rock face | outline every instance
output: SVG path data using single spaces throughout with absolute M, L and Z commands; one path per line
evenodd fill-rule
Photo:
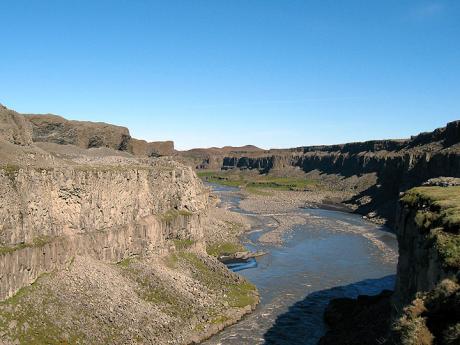
M 399 257 L 396 288 L 393 298 L 393 307 L 395 311 L 396 321 L 393 329 L 392 340 L 395 344 L 457 344 L 460 340 L 460 287 L 457 282 L 460 277 L 460 224 L 459 220 L 460 208 L 460 187 L 456 186 L 448 187 L 422 187 L 411 190 L 401 199 L 397 231 L 399 247 Z
M 128 142 L 130 138 L 129 132 L 127 128 L 102 123 L 98 123 L 78 121 L 70 121 L 55 115 L 30 115 L 26 117 L 32 125 L 34 142 L 50 142 L 60 144 L 72 144 L 83 148 L 102 147 L 108 147 L 117 150 L 127 150 Z
M 391 306 L 389 302 L 391 295 L 391 291 L 386 290 L 376 296 L 360 296 L 356 299 L 346 298 L 333 299 L 325 310 L 324 318 L 330 329 L 320 340 L 317 345 L 334 345 L 338 344 L 357 345 L 371 345 L 384 344 L 389 329 L 391 324 Z
M 162 247 L 167 239 L 182 238 L 201 239 L 200 214 L 205 211 L 207 199 L 201 183 L 190 169 L 173 162 L 161 160 L 153 166 L 125 167 L 62 167 L 53 169 L 27 168 L 4 169 L 0 171 L 0 184 L 3 194 L 0 204 L 0 217 L 2 221 L 0 237 L 4 255 L 0 256 L 0 265 L 3 274 L 0 287 L 0 298 L 9 297 L 21 287 L 32 282 L 42 273 L 61 267 L 75 255 L 87 254 L 101 260 L 119 261 L 127 256 Z M 163 221 L 166 216 L 170 218 L 168 222 Z
M 0 114 L 0 344 L 145 344 L 149 343 L 188 344 L 200 341 L 239 319 L 254 308 L 259 299 L 254 286 L 230 271 L 216 259 L 206 254 L 204 231 L 208 215 L 208 191 L 192 169 L 168 157 L 157 157 L 166 152 L 173 153 L 173 142 L 149 143 L 131 139 L 126 128 L 103 124 L 83 123 L 52 116 L 24 116 L 2 107 Z
M 357 212 L 363 214 L 375 214 L 390 221 L 390 225 L 394 225 L 397 203 L 399 193 L 418 185 L 431 178 L 442 176 L 460 177 L 460 121 L 455 121 L 442 128 L 429 133 L 423 133 L 406 140 L 384 140 L 338 145 L 302 147 L 284 150 L 230 152 L 211 150 L 199 152 L 195 150 L 181 153 L 186 157 L 192 157 L 197 169 L 255 169 L 262 173 L 267 173 L 274 170 L 281 171 L 288 168 L 297 167 L 308 173 L 316 170 L 324 174 L 336 174 L 342 177 L 359 176 L 370 173 L 375 173 L 377 177 L 376 183 L 366 190 L 347 201 L 357 206 Z
M 457 245 L 460 240 L 457 209 L 460 195 L 460 186 L 452 187 L 419 187 L 407 192 L 401 200 L 398 214 L 397 231 L 399 250 L 398 272 L 395 296 L 394 300 L 397 306 L 406 305 L 412 301 L 417 293 L 430 291 L 435 288 L 438 283 L 445 279 L 455 280 L 460 268 L 460 258 Z

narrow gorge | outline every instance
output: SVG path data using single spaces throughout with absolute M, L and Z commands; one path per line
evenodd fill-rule
M 202 342 L 209 344 L 336 344 L 455 345 L 460 338 L 460 291 L 459 280 L 460 254 L 460 121 L 450 122 L 446 127 L 405 139 L 283 149 L 263 150 L 253 146 L 176 151 L 172 141 L 149 142 L 132 138 L 127 128 L 107 124 L 67 120 L 57 115 L 20 114 L 0 105 L 0 344 L 196 344 Z M 383 315 L 380 321 L 371 315 Z

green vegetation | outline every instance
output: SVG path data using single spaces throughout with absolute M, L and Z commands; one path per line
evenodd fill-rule
M 52 242 L 55 238 L 56 237 L 46 235 L 42 235 L 35 238 L 30 242 L 17 244 L 9 246 L 0 246 L 0 255 L 2 255 L 13 252 L 20 249 L 36 247 L 42 247 L 47 244 Z
M 175 290 L 168 287 L 152 276 L 146 273 L 143 268 L 135 258 L 127 258 L 117 264 L 129 278 L 135 281 L 139 287 L 138 293 L 139 297 L 146 301 L 160 306 L 165 313 L 178 317 L 182 319 L 189 318 L 193 313 L 193 306 L 186 300 L 175 292 Z M 175 263 L 171 268 L 177 267 Z
M 136 259 L 135 257 L 128 257 L 121 260 L 121 261 L 117 263 L 117 265 L 124 268 L 128 268 Z
M 19 250 L 27 247 L 29 246 L 24 243 L 20 243 L 22 244 L 19 244 L 11 246 L 0 246 L 0 255 L 2 255 L 13 252 L 17 250 Z
M 59 303 L 48 291 L 43 291 L 40 285 L 41 280 L 46 278 L 50 274 L 43 274 L 31 285 L 20 289 L 15 295 L 5 301 L 0 302 L 0 332 L 6 335 L 13 340 L 17 339 L 20 344 L 37 345 L 48 344 L 53 345 L 76 344 L 84 343 L 82 340 L 82 335 L 77 332 L 71 332 L 63 335 L 62 330 L 57 327 L 52 321 L 58 315 L 52 315 L 51 317 L 34 307 L 33 299 L 36 294 L 44 295 L 43 301 L 47 304 L 42 305 L 43 310 L 47 310 L 48 305 L 52 305 L 59 310 Z
M 193 213 L 189 211 L 185 210 L 183 210 L 171 209 L 160 215 L 160 218 L 167 223 L 169 223 L 176 219 L 177 217 L 182 216 L 191 216 Z
M 439 254 L 445 265 L 449 267 L 460 268 L 460 235 L 456 234 L 447 233 L 441 230 L 443 229 L 438 229 L 434 231 L 435 239 L 435 244 Z
M 417 216 L 417 223 L 427 228 L 432 226 L 441 226 L 448 230 L 452 229 L 454 231 L 460 229 L 460 186 L 455 186 L 451 187 L 420 187 L 414 188 L 404 194 L 401 201 L 411 206 L 415 206 L 424 210 L 419 212 L 426 213 Z
M 261 175 L 250 173 L 246 173 L 239 171 L 219 171 L 215 172 L 211 171 L 197 172 L 199 177 L 205 181 L 233 187 L 240 187 L 252 193 L 265 195 L 270 193 L 262 191 L 266 189 L 271 190 L 285 190 L 300 191 L 307 190 L 313 187 L 317 184 L 317 181 L 310 179 L 299 177 L 278 177 L 267 175 Z
M 221 272 L 212 269 L 207 265 L 205 263 L 202 258 L 193 253 L 185 252 L 179 252 L 177 255 L 180 262 L 192 268 L 191 270 L 195 278 L 206 285 L 210 289 L 219 291 L 223 289 L 226 291 L 226 300 L 229 306 L 241 308 L 256 303 L 257 298 L 255 293 L 256 289 L 254 285 L 245 281 L 241 281 L 229 282 Z
M 224 323 L 230 319 L 226 316 L 224 315 L 220 315 L 216 317 L 211 320 L 211 323 L 214 324 L 219 324 Z
M 6 164 L 6 165 L 0 168 L 3 169 L 3 170 L 5 174 L 10 180 L 13 184 L 15 179 L 15 178 L 20 168 L 19 166 L 10 164 Z
M 175 244 L 176 250 L 184 250 L 191 247 L 195 242 L 194 240 L 188 239 L 177 239 L 173 240 L 174 244 Z
M 230 306 L 235 307 L 244 307 L 248 305 L 255 303 L 255 298 L 253 294 L 256 288 L 253 284 L 246 282 L 242 283 L 228 285 L 228 302 Z
M 460 268 L 460 186 L 454 186 L 452 187 L 418 187 L 406 192 L 401 201 L 407 205 L 418 210 L 415 217 L 415 221 L 418 227 L 426 231 L 430 231 L 430 235 L 433 240 L 444 265 L 448 267 Z
M 243 245 L 242 245 L 238 243 L 226 242 L 222 242 L 224 243 L 218 243 L 207 245 L 206 250 L 209 256 L 210 255 L 216 257 L 218 257 L 222 255 L 229 255 L 238 252 L 244 251 L 246 250 Z

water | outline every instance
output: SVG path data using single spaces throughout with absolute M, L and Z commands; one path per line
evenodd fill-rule
M 232 267 L 258 287 L 261 297 L 261 302 L 254 313 L 210 339 L 204 344 L 274 344 L 279 345 L 316 344 L 326 329 L 322 319 L 324 309 L 330 299 L 341 297 L 355 297 L 360 294 L 377 294 L 384 289 L 393 289 L 397 258 L 397 244 L 395 236 L 386 229 L 365 221 L 359 215 L 320 209 L 306 209 L 297 211 L 309 216 L 307 224 L 295 226 L 285 235 L 283 245 L 266 245 L 258 242 L 258 237 L 273 228 L 274 222 L 270 216 L 253 216 L 258 225 L 246 236 L 245 243 L 248 249 L 268 252 L 265 256 L 259 257 L 247 267 Z M 233 188 L 212 185 L 214 190 L 222 200 L 222 204 L 237 212 L 243 212 L 238 206 L 240 198 Z

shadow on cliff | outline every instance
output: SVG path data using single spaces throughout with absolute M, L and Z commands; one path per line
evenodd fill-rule
M 326 326 L 323 320 L 323 315 L 326 307 L 332 299 L 346 297 L 351 298 L 355 298 L 359 295 L 375 295 L 386 289 L 393 290 L 395 282 L 395 275 L 391 275 L 376 279 L 369 279 L 347 285 L 334 287 L 329 289 L 314 292 L 308 295 L 302 300 L 290 306 L 287 312 L 278 316 L 274 324 L 264 335 L 265 345 L 312 345 L 316 344 L 326 331 Z

